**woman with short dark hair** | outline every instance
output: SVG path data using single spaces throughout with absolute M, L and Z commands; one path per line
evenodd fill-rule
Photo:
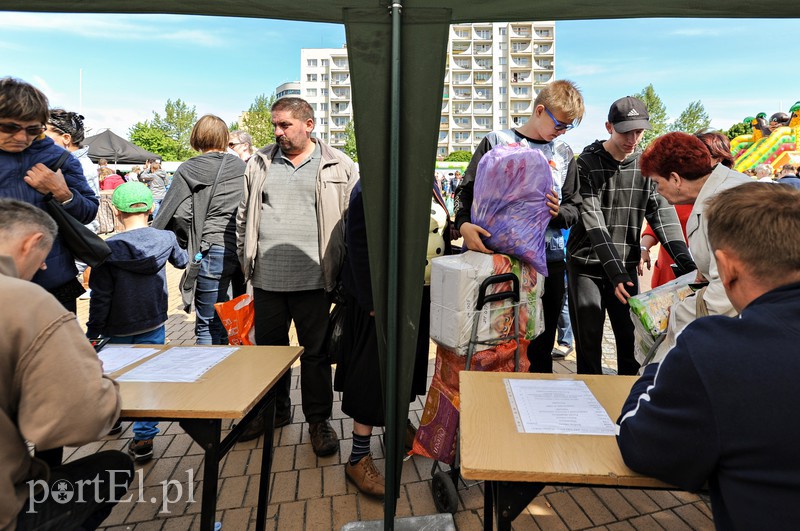
M 180 284 L 186 311 L 194 304 L 196 316 L 195 332 L 197 344 L 227 344 L 227 335 L 214 309 L 214 303 L 228 301 L 228 289 L 233 273 L 240 268 L 236 250 L 235 216 L 242 196 L 245 163 L 237 157 L 226 152 L 229 138 L 227 124 L 217 116 L 205 115 L 198 120 L 191 131 L 190 140 L 193 149 L 202 153 L 178 166 L 160 210 L 153 223 L 153 227 L 174 231 L 183 247 L 188 249 L 191 262 Z
M 99 200 L 86 181 L 81 164 L 74 156 L 67 157 L 57 171 L 52 170 L 64 153 L 64 149 L 56 145 L 52 139 L 44 135 L 49 117 L 48 100 L 42 92 L 26 82 L 10 77 L 0 78 L 0 196 L 20 200 L 45 209 L 45 196 L 51 193 L 54 200 L 60 202 L 66 212 L 82 223 L 87 224 L 93 221 L 97 213 Z M 55 241 L 46 261 L 47 268 L 38 272 L 32 280 L 55 296 L 66 309 L 75 312 L 77 308 L 76 298 L 85 291 L 77 279 L 77 271 L 72 253 L 65 246 L 60 235 Z

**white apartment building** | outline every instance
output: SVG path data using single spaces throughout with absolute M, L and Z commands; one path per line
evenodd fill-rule
M 551 21 L 539 22 L 479 23 L 451 25 L 450 31 L 437 154 L 442 157 L 455 150 L 472 151 L 488 132 L 497 129 L 515 127 L 526 122 L 532 111 L 532 103 L 541 87 L 555 78 L 555 23 Z M 344 145 L 344 130 L 352 115 L 351 89 L 346 46 L 339 49 L 301 49 L 301 95 L 314 107 L 317 118 L 316 133 L 319 138 L 337 147 Z

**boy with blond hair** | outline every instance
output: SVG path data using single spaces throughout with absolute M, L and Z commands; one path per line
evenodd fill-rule
M 538 94 L 534 102 L 532 115 L 525 124 L 514 129 L 492 131 L 481 142 L 474 153 L 455 196 L 455 222 L 468 249 L 488 253 L 492 252 L 482 243 L 482 237 L 490 237 L 489 232 L 484 228 L 471 223 L 470 214 L 473 198 L 473 188 L 479 162 L 484 155 L 496 146 L 517 143 L 528 148 L 540 150 L 551 163 L 553 181 L 553 192 L 547 196 L 552 218 L 547 228 L 546 241 L 548 275 L 545 280 L 542 301 L 545 327 L 543 333 L 531 342 L 528 349 L 531 372 L 552 372 L 552 352 L 565 289 L 565 244 L 561 229 L 568 228 L 577 221 L 579 214 L 580 198 L 578 194 L 576 161 L 572 149 L 558 137 L 579 125 L 585 111 L 583 98 L 576 84 L 567 80 L 556 80 L 545 86 Z
M 109 337 L 111 344 L 164 344 L 168 305 L 168 294 L 165 265 L 167 261 L 181 270 L 189 263 L 186 251 L 180 248 L 174 233 L 149 227 L 148 218 L 153 209 L 153 195 L 144 183 L 130 182 L 115 188 L 112 199 L 116 217 L 124 227 L 124 231 L 106 240 L 113 253 L 105 262 L 93 269 L 89 284 L 92 291 L 87 332 L 88 338 Z M 153 454 L 153 439 L 158 433 L 157 422 L 135 422 L 133 428 L 134 438 L 131 442 L 128 451 L 136 462 L 149 461 Z

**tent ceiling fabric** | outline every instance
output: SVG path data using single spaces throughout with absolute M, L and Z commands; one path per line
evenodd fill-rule
M 704 18 L 800 18 L 800 2 L 756 2 L 752 0 L 729 0 L 725 2 L 698 2 L 694 0 L 614 0 L 603 2 L 584 0 L 506 0 L 502 2 L 482 0 L 406 0 L 402 2 L 405 14 L 414 9 L 442 8 L 450 10 L 452 22 L 477 22 L 531 20 L 569 20 L 615 18 L 663 17 Z M 344 23 L 344 10 L 349 8 L 389 10 L 390 2 L 371 0 L 307 0 L 291 3 L 274 0 L 184 0 L 165 2 L 161 0 L 131 0 L 122 4 L 113 0 L 4 0 L 1 10 L 12 11 L 111 13 L 145 13 L 188 14 L 263 18 L 335 23 Z

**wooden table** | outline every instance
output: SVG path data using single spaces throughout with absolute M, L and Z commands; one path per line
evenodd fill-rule
M 556 374 L 499 373 L 461 371 L 460 376 L 460 459 L 462 476 L 467 479 L 486 481 L 484 493 L 484 529 L 493 529 L 493 505 L 497 506 L 496 523 L 498 529 L 507 530 L 515 518 L 546 485 L 568 485 L 647 488 L 675 488 L 654 479 L 636 473 L 625 466 L 614 436 L 536 434 L 518 433 L 503 380 L 509 378 L 584 381 L 612 420 L 616 420 L 636 378 L 631 376 Z
M 303 347 L 275 346 L 242 346 L 203 375 L 199 381 L 190 383 L 135 382 L 119 381 L 122 403 L 121 419 L 132 420 L 178 421 L 180 425 L 205 451 L 204 483 L 201 504 L 201 531 L 214 529 L 220 459 L 231 449 L 247 426 L 259 415 L 263 416 L 265 431 L 258 499 L 256 530 L 264 530 L 271 466 L 275 406 L 274 393 L 268 392 L 303 351 Z M 111 374 L 117 377 L 170 349 L 156 345 L 137 345 L 143 348 L 162 348 L 159 352 Z M 242 418 L 225 438 L 221 440 L 222 419 L 235 419 Z

